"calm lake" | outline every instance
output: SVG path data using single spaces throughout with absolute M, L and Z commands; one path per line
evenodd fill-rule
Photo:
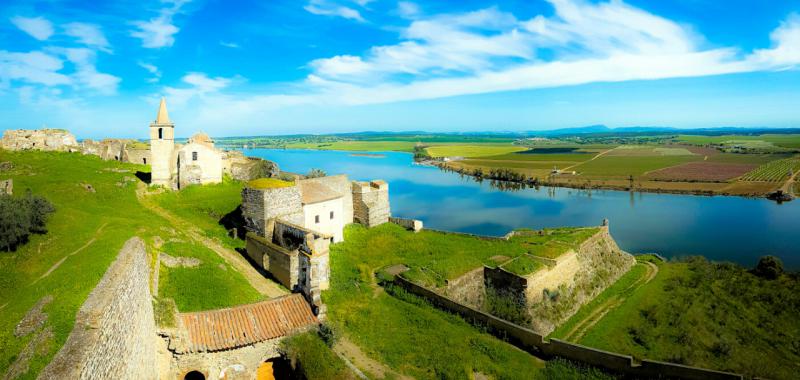
M 471 178 L 429 167 L 414 165 L 411 153 L 381 152 L 382 157 L 360 156 L 351 152 L 301 150 L 244 149 L 246 155 L 268 159 L 277 162 L 282 170 L 304 174 L 312 168 L 319 168 L 330 174 L 347 174 L 354 180 L 384 179 L 390 183 L 391 212 L 394 216 L 420 219 L 430 228 L 489 235 L 502 235 L 515 228 L 526 227 L 537 229 L 546 227 L 599 225 L 605 217 L 609 219 L 612 234 L 622 249 L 632 253 L 655 252 L 667 257 L 702 255 L 717 261 L 733 261 L 748 267 L 754 266 L 760 256 L 767 254 L 779 255 L 788 269 L 800 269 L 800 245 L 797 240 L 800 227 L 800 200 L 779 205 L 765 199 L 657 194 L 599 190 L 587 191 L 562 188 L 547 188 L 506 191 L 498 190 L 487 181 L 479 183 Z

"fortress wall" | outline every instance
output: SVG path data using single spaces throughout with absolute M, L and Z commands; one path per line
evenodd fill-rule
M 123 159 L 125 162 L 139 164 L 151 164 L 150 149 L 126 149 L 123 153 Z
M 468 305 L 472 307 L 479 308 L 483 303 L 485 293 L 484 268 L 479 267 L 453 280 L 447 280 L 447 285 L 445 291 L 446 295 L 460 303 Z
M 288 288 L 293 290 L 298 283 L 298 267 L 299 263 L 297 250 L 291 251 L 272 243 L 266 239 L 251 232 L 246 235 L 246 249 L 247 255 L 264 269 L 271 273 L 280 283 Z
M 272 231 L 267 231 L 267 220 L 275 218 L 280 218 L 294 224 L 302 224 L 303 217 L 300 192 L 296 185 L 291 187 L 268 189 L 253 189 L 245 187 L 242 191 L 242 213 L 245 220 L 247 229 L 261 236 L 272 236 Z
M 526 296 L 529 302 L 535 302 L 542 299 L 544 289 L 552 290 L 557 289 L 560 285 L 572 282 L 581 267 L 576 251 L 571 250 L 558 258 L 557 266 L 544 268 L 534 273 L 528 277 L 528 287 L 526 290 Z
M 376 226 L 385 223 L 389 222 L 390 212 L 389 198 L 388 196 L 389 186 L 385 181 L 379 180 L 368 182 L 352 182 L 353 212 L 354 221 L 358 222 L 368 227 Z
M 506 340 L 524 350 L 549 356 L 560 357 L 581 363 L 585 363 L 615 372 L 646 378 L 654 378 L 675 377 L 687 379 L 742 380 L 743 375 L 671 363 L 643 360 L 641 364 L 634 363 L 632 356 L 597 349 L 555 339 L 545 341 L 544 337 L 534 331 L 465 305 L 443 295 L 414 283 L 400 276 L 396 276 L 394 283 L 411 293 L 421 297 L 442 309 L 459 315 L 471 323 L 487 328 L 487 331 L 499 338 Z
M 95 288 L 89 295 L 76 316 L 75 325 L 65 344 L 52 361 L 39 375 L 39 379 L 157 379 L 156 352 L 156 334 L 149 282 L 150 269 L 144 243 L 140 238 L 134 237 L 127 242 Z

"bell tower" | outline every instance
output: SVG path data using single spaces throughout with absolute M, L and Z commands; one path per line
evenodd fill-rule
M 174 125 L 170 120 L 167 111 L 165 98 L 162 97 L 156 118 L 154 122 L 150 124 L 151 175 L 151 185 L 161 185 L 169 187 L 172 185 L 172 177 L 173 167 L 172 158 L 174 150 Z

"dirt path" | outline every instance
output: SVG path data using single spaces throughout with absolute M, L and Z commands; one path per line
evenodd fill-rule
M 365 371 L 372 378 L 385 378 L 390 374 L 390 378 L 394 378 L 406 380 L 414 378 L 397 373 L 382 363 L 375 360 L 369 357 L 354 343 L 345 337 L 341 337 L 333 347 L 335 353 L 347 362 L 350 362 L 359 369 Z
M 97 229 L 93 237 L 89 240 L 82 246 L 65 256 L 48 269 L 45 273 L 33 282 L 34 284 L 50 275 L 54 271 L 61 265 L 70 257 L 81 252 L 95 242 L 104 228 L 107 226 L 108 222 L 106 222 Z
M 577 342 L 608 313 L 622 304 L 628 298 L 618 295 L 611 297 L 600 305 L 587 316 L 574 326 L 562 339 L 568 341 Z M 632 289 L 641 287 L 653 280 L 659 271 L 658 266 L 650 262 L 642 262 L 646 266 L 647 272 L 642 276 L 624 290 L 627 292 Z
M 800 176 L 800 171 L 797 171 L 785 182 L 781 188 L 781 192 L 782 191 L 787 194 L 794 195 L 794 190 L 793 185 L 798 176 L 799 174 Z
M 266 296 L 272 298 L 288 294 L 288 292 L 277 284 L 265 277 L 246 260 L 241 254 L 222 245 L 216 241 L 204 235 L 201 230 L 194 226 L 189 222 L 178 217 L 170 213 L 156 204 L 153 200 L 149 199 L 146 193 L 146 184 L 140 183 L 137 189 L 137 198 L 141 205 L 167 220 L 171 223 L 173 227 L 179 229 L 196 242 L 205 246 L 215 252 L 244 276 L 247 280 L 257 291 Z
M 606 154 L 612 150 L 616 149 L 614 148 L 601 152 L 590 159 L 589 160 L 574 164 L 574 165 L 562 169 L 560 170 L 565 171 L 571 169 L 575 167 L 595 160 Z

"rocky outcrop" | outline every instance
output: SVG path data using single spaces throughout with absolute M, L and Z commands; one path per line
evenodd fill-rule
M 42 129 L 40 130 L 6 130 L 0 143 L 0 147 L 7 150 L 17 151 L 22 150 L 64 151 L 79 151 L 79 145 L 74 135 L 65 130 L 57 129 Z
M 274 178 L 279 176 L 280 170 L 277 164 L 274 162 L 254 157 L 244 157 L 241 152 L 235 151 L 226 151 L 223 157 L 223 168 L 224 172 L 230 175 L 234 180 L 247 181 L 259 178 Z

